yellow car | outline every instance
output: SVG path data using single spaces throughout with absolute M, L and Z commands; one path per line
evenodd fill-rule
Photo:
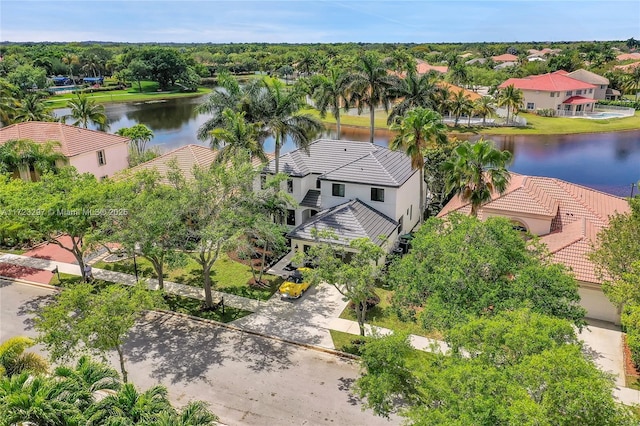
M 299 298 L 310 286 L 310 282 L 304 280 L 303 273 L 309 270 L 309 268 L 299 268 L 291 274 L 287 279 L 279 288 L 279 292 L 282 298 L 286 298 L 295 299 Z

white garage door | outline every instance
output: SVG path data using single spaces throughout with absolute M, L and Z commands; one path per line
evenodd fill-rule
M 617 309 L 600 290 L 580 287 L 579 292 L 581 299 L 581 304 L 587 311 L 587 318 L 591 318 L 619 324 L 620 318 L 618 314 Z

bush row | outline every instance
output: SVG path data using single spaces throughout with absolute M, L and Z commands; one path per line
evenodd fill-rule
M 640 109 L 640 100 L 636 101 L 626 101 L 616 100 L 618 101 L 610 100 L 599 100 L 598 103 L 600 105 L 608 105 L 625 107 L 629 108 L 633 108 L 637 111 L 639 111 Z

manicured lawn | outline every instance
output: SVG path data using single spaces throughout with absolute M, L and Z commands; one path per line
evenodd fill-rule
M 270 283 L 269 288 L 263 289 L 249 286 L 248 281 L 253 277 L 248 266 L 232 260 L 227 255 L 222 255 L 214 266 L 211 275 L 214 290 L 260 300 L 268 300 L 282 282 L 282 278 L 269 275 L 266 275 L 262 278 Z M 164 278 L 169 281 L 190 285 L 197 287 L 202 287 L 202 275 L 200 266 L 190 257 L 185 260 L 184 265 L 176 266 L 165 266 Z M 95 264 L 96 268 L 134 274 L 134 266 L 131 258 L 117 262 L 109 263 L 102 261 Z M 136 257 L 140 277 L 158 278 L 150 262 L 142 257 Z
M 202 318 L 226 323 L 245 316 L 251 314 L 251 312 L 229 307 L 225 307 L 223 314 L 221 309 L 204 311 L 201 309 L 203 304 L 201 300 L 175 295 L 167 294 L 164 299 L 166 306 L 159 306 L 161 308 Z M 82 282 L 81 276 L 60 273 L 60 281 L 55 273 L 49 284 L 62 287 L 68 287 Z M 102 289 L 110 285 L 120 285 L 116 283 L 96 279 L 92 282 L 98 289 Z
M 390 302 L 390 298 L 393 293 L 392 291 L 380 288 L 376 288 L 375 292 L 380 298 L 380 303 L 367 311 L 367 323 L 372 325 L 390 329 L 397 332 L 403 332 L 438 339 L 442 338 L 441 334 L 427 332 L 417 323 L 401 321 L 393 311 Z M 348 305 L 339 317 L 341 318 L 356 321 L 355 313 Z
M 133 83 L 133 86 L 124 90 L 105 91 L 92 93 L 86 93 L 87 96 L 93 99 L 98 103 L 123 102 L 147 101 L 152 100 L 161 100 L 179 97 L 186 97 L 199 96 L 211 92 L 211 89 L 205 88 L 200 88 L 195 92 L 183 92 L 176 90 L 158 92 L 158 84 L 154 82 L 146 81 L 142 83 L 142 92 L 139 91 L 137 83 Z M 48 105 L 55 108 L 65 107 L 68 101 L 76 97 L 75 94 L 69 93 L 67 94 L 54 95 L 47 99 Z

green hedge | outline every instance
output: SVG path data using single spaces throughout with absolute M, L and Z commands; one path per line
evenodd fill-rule
M 636 101 L 625 101 L 603 100 L 598 100 L 597 104 L 602 105 L 608 105 L 625 107 L 629 108 L 633 108 L 637 111 L 639 111 L 640 109 L 640 100 Z
M 627 344 L 630 350 L 632 361 L 637 368 L 640 367 L 640 305 L 634 305 L 626 305 L 621 317 L 621 322 L 624 327 L 627 334 Z

